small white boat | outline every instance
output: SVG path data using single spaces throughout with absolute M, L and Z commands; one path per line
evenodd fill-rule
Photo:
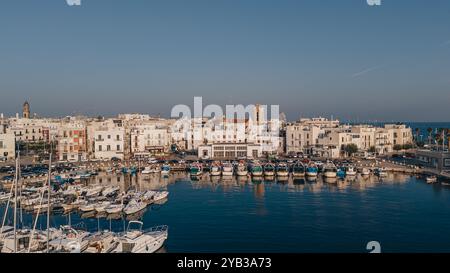
M 318 167 L 316 163 L 312 162 L 307 166 L 306 171 L 306 176 L 309 177 L 317 177 L 318 173 Z
M 167 175 L 169 174 L 171 169 L 170 165 L 166 164 L 164 164 L 161 168 L 161 175 Z
M 112 204 L 108 206 L 105 209 L 106 213 L 111 214 L 117 214 L 122 212 L 124 207 L 124 205 L 122 204 Z
M 289 168 L 287 164 L 285 163 L 279 163 L 276 168 L 276 173 L 278 177 L 285 177 L 289 176 Z
M 262 176 L 263 174 L 263 168 L 261 164 L 257 162 L 256 162 L 251 165 L 250 169 L 252 176 Z
M 379 176 L 380 177 L 386 177 L 387 175 L 387 173 L 385 169 L 383 168 L 379 168 L 375 169 L 375 174 Z
M 102 191 L 102 195 L 106 197 L 109 197 L 115 195 L 120 189 L 120 187 L 118 186 L 109 186 L 105 188 Z
M 426 178 L 426 182 L 429 184 L 436 183 L 437 181 L 437 177 L 435 176 L 427 176 Z
M 104 202 L 101 202 L 97 204 L 95 204 L 95 211 L 98 213 L 105 212 L 107 207 L 111 205 L 111 202 L 107 201 L 102 201 Z
M 211 165 L 210 174 L 212 176 L 220 176 L 221 174 L 221 168 L 219 163 L 216 162 Z
M 99 196 L 103 189 L 103 186 L 94 186 L 92 187 L 87 189 L 85 196 L 88 197 L 94 197 Z
M 155 202 L 159 201 L 168 197 L 169 193 L 168 191 L 159 191 L 161 192 L 156 192 L 153 196 L 153 201 Z
M 352 165 L 347 165 L 344 167 L 346 176 L 355 176 L 357 173 L 355 167 Z
M 142 174 L 150 174 L 154 172 L 151 167 L 145 167 L 144 170 L 141 171 Z
M 88 201 L 82 198 L 78 198 L 78 199 L 73 202 L 72 201 L 71 207 L 72 205 L 73 209 L 76 209 L 89 203 L 88 202 Z
M 80 253 L 84 251 L 87 247 L 89 242 L 85 240 L 90 234 L 89 232 L 77 230 L 74 229 L 69 226 L 61 226 L 61 234 L 49 242 L 51 252 L 64 253 Z
M 91 203 L 89 204 L 81 205 L 79 208 L 80 211 L 84 213 L 94 211 L 95 209 L 95 204 Z
M 222 176 L 232 176 L 233 174 L 233 167 L 231 163 L 227 162 L 225 162 L 222 166 Z
M 168 237 L 168 226 L 160 226 L 152 228 L 148 230 L 143 231 L 142 229 L 143 223 L 138 221 L 130 221 L 126 232 L 117 238 L 119 243 L 116 249 L 111 252 L 118 253 L 153 253 L 162 247 L 165 241 Z M 129 227 L 133 224 L 138 224 L 138 229 L 132 229 Z
M 236 172 L 237 176 L 247 176 L 248 174 L 247 165 L 243 161 L 241 162 L 237 165 Z
M 119 243 L 117 240 L 116 234 L 112 232 L 107 231 L 105 232 L 101 232 L 95 233 L 91 235 L 85 239 L 88 243 L 87 249 L 82 252 L 84 253 L 109 253 L 116 249 Z
M 275 175 L 275 167 L 272 163 L 268 163 L 263 166 L 264 176 L 269 177 L 271 177 Z
M 12 193 L 2 193 L 4 192 L 0 193 L 0 202 L 2 202 L 6 201 L 10 198 L 12 197 Z
M 336 178 L 337 176 L 337 168 L 335 164 L 329 162 L 325 166 L 324 164 L 323 170 L 323 174 L 325 178 Z
M 199 163 L 195 163 L 190 166 L 190 175 L 193 176 L 199 176 L 203 174 L 203 166 Z
M 306 174 L 306 169 L 305 165 L 301 162 L 298 162 L 293 166 L 292 171 L 294 177 L 304 177 Z
M 81 194 L 82 193 L 84 189 L 82 185 L 69 185 L 65 191 L 63 191 L 63 195 L 68 196 L 72 195 L 76 196 Z
M 127 215 L 133 214 L 143 210 L 147 207 L 147 204 L 140 199 L 132 199 L 125 207 L 123 211 Z

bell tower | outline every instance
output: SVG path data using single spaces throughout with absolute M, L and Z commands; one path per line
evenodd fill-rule
M 23 105 L 23 118 L 28 119 L 30 118 L 30 106 L 27 100 Z

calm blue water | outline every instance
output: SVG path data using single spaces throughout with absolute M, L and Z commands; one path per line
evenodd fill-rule
M 143 180 L 121 179 L 123 186 L 127 187 L 131 185 L 141 189 L 168 189 L 170 193 L 168 200 L 165 204 L 149 207 L 141 217 L 147 227 L 163 224 L 169 225 L 169 238 L 161 252 L 366 252 L 365 247 L 368 241 L 380 241 L 383 252 L 450 252 L 450 186 L 428 185 L 423 181 L 409 176 L 392 174 L 382 182 L 375 177 L 331 184 L 322 182 L 288 181 L 283 183 L 271 182 L 255 182 L 244 180 L 213 181 L 207 176 L 200 181 L 191 181 L 182 175 L 165 179 L 157 177 Z M 90 230 L 107 229 L 122 231 L 127 220 L 89 219 L 83 219 L 76 213 L 72 213 L 70 218 L 72 226 L 82 223 Z M 51 221 L 54 226 L 68 223 L 69 216 L 52 216 Z M 45 229 L 46 221 L 45 216 L 40 216 L 38 226 Z M 31 215 L 23 215 L 23 221 L 26 225 L 31 226 Z M 7 222 L 13 221 L 11 216 Z

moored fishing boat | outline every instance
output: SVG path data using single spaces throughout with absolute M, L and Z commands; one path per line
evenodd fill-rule
M 375 174 L 376 175 L 380 177 L 386 177 L 387 175 L 387 173 L 385 169 L 380 167 L 378 168 L 376 168 L 374 172 Z
M 305 165 L 301 162 L 298 162 L 293 166 L 292 171 L 294 177 L 304 177 L 306 174 L 306 169 Z
M 210 168 L 210 175 L 213 176 L 220 176 L 221 174 L 221 167 L 219 162 L 213 162 Z
M 253 163 L 252 163 L 250 167 L 250 171 L 253 177 L 254 176 L 262 176 L 263 174 L 263 170 L 262 166 L 259 162 L 255 162 Z
M 323 170 L 323 176 L 326 178 L 335 178 L 337 177 L 337 173 L 338 169 L 337 169 L 336 165 L 331 162 L 328 162 L 328 163 L 324 165 Z
M 426 181 L 428 184 L 432 184 L 437 182 L 437 177 L 433 175 L 434 176 L 428 176 L 426 177 Z
M 285 163 L 279 163 L 276 168 L 276 173 L 278 177 L 285 177 L 289 176 L 289 166 Z
M 318 173 L 318 169 L 317 165 L 313 162 L 309 163 L 306 169 L 306 176 L 311 177 L 317 177 Z
M 167 175 L 169 174 L 171 169 L 170 165 L 166 164 L 163 164 L 161 168 L 161 175 Z
M 226 162 L 222 164 L 222 176 L 232 176 L 233 174 L 233 167 L 231 163 L 227 162 Z
M 345 165 L 344 167 L 346 175 L 347 176 L 355 176 L 357 173 L 356 169 L 353 165 L 347 164 L 349 165 Z
M 265 164 L 263 168 L 264 174 L 264 176 L 269 177 L 273 177 L 275 174 L 275 167 L 272 163 L 269 163 Z
M 203 168 L 202 164 L 198 163 L 193 163 L 192 165 L 191 163 L 190 170 L 190 175 L 193 176 L 199 176 L 203 174 Z
M 247 176 L 248 174 L 247 166 L 245 162 L 246 161 L 242 161 L 238 163 L 236 167 L 236 172 L 237 176 Z

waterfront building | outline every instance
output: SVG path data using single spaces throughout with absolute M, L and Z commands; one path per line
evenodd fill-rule
M 318 118 L 310 118 L 312 119 L 303 118 L 296 122 L 286 124 L 286 145 L 286 154 L 295 154 L 299 153 L 308 154 L 313 154 L 320 150 L 328 149 L 328 147 L 319 147 L 319 137 L 326 135 L 326 130 L 330 131 L 339 128 L 339 120 L 329 120 L 325 118 L 320 117 Z M 328 146 L 329 143 L 323 143 L 322 145 Z M 329 147 L 329 149 L 334 149 L 334 147 Z M 336 146 L 339 144 L 335 144 L 331 146 Z
M 420 149 L 416 151 L 416 156 L 417 160 L 423 164 L 426 167 L 438 170 L 439 172 L 444 171 L 450 171 L 450 146 L 449 149 L 445 151 L 436 151 L 432 150 Z
M 126 134 L 125 129 L 123 126 L 122 120 L 116 119 L 112 120 L 107 120 L 101 124 L 95 129 L 93 133 L 94 141 L 94 158 L 96 159 L 109 160 L 113 158 L 125 159 L 125 144 Z
M 358 151 L 366 153 L 370 151 L 380 154 L 384 154 L 393 152 L 396 145 L 404 146 L 413 142 L 411 129 L 405 125 L 401 124 L 388 124 L 383 127 L 377 127 L 370 125 L 342 125 L 337 121 L 331 121 L 321 118 L 315 119 L 303 119 L 294 123 L 288 123 L 286 127 L 286 154 L 292 154 L 301 153 L 333 158 L 341 157 L 345 155 L 343 151 L 346 145 L 356 145 Z
M 148 124 L 137 125 L 131 129 L 131 151 L 133 155 L 147 156 L 154 155 L 162 154 L 168 152 L 170 148 L 170 139 L 167 127 L 162 124 Z
M 15 136 L 17 142 L 33 143 L 38 142 L 44 142 L 44 130 L 43 125 L 39 124 L 39 120 L 24 118 L 18 118 L 10 120 L 10 129 Z
M 5 160 L 14 159 L 15 157 L 16 146 L 15 141 L 15 137 L 13 133 L 7 130 L 7 129 L 6 125 L 0 125 L 0 160 Z
M 87 144 L 86 122 L 83 120 L 69 118 L 62 121 L 59 125 L 57 131 L 56 141 L 57 157 L 60 161 L 64 161 L 75 162 L 84 161 L 88 159 L 87 154 Z
M 413 143 L 413 141 L 412 130 L 404 124 L 386 124 L 384 127 L 389 133 L 392 140 L 392 144 L 395 145 L 404 145 Z
M 262 157 L 262 149 L 261 145 L 257 144 L 249 143 L 217 143 L 213 144 L 207 145 L 202 145 L 198 147 L 198 156 L 203 159 L 224 160 L 247 159 L 256 159 Z

